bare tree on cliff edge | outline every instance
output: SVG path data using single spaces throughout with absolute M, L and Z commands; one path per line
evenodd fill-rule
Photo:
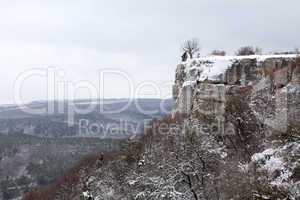
M 195 38 L 194 39 L 188 40 L 187 40 L 183 43 L 182 48 L 183 52 L 184 52 L 182 56 L 182 61 L 186 61 L 189 57 L 191 60 L 195 54 L 200 52 L 201 46 L 200 48 L 199 40 Z

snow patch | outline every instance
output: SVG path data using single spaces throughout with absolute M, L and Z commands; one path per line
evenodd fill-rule
M 252 156 L 252 161 L 258 161 L 264 159 L 268 156 L 270 156 L 274 154 L 274 149 L 270 148 L 268 149 L 267 149 L 260 153 L 256 153 L 253 155 Z
M 129 180 L 128 183 L 130 186 L 135 185 L 135 183 L 139 182 L 136 180 Z
M 272 157 L 274 156 L 270 157 L 270 159 L 266 160 L 266 162 L 264 166 L 265 169 L 270 173 L 272 173 L 276 171 L 277 170 L 283 170 L 284 168 L 284 163 L 282 159 L 277 157 Z

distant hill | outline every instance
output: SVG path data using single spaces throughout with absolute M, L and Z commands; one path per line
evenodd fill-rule
M 141 134 L 145 121 L 155 118 L 160 118 L 169 114 L 173 106 L 173 100 L 169 99 L 165 100 L 157 99 L 137 99 L 133 100 L 125 99 L 96 99 L 88 100 L 82 99 L 71 102 L 67 101 L 37 101 L 24 105 L 10 105 L 0 106 L 0 132 L 7 134 L 24 134 L 42 137 L 90 137 L 113 138 L 128 138 L 135 134 Z M 88 108 L 93 108 L 84 113 L 79 111 L 87 111 Z

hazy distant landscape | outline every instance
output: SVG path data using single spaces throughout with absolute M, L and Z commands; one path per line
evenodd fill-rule
M 25 105 L 18 105 L 0 106 L 0 132 L 6 134 L 22 134 L 33 135 L 41 137 L 85 137 L 118 138 L 126 138 L 134 132 L 141 133 L 144 125 L 145 120 L 150 120 L 154 118 L 160 118 L 169 114 L 170 114 L 173 104 L 173 100 L 169 99 L 165 100 L 155 99 L 137 99 L 133 100 L 123 99 L 106 99 L 104 100 L 77 100 L 71 103 L 67 101 L 46 102 L 48 101 L 33 102 Z M 116 132 L 110 131 L 109 124 L 119 124 L 121 129 Z M 90 106 L 93 108 L 87 112 L 83 114 L 75 110 L 78 109 L 86 109 Z M 93 127 L 87 127 L 94 124 L 97 125 L 106 130 L 92 130 Z M 90 128 L 92 133 L 85 132 Z M 150 111 L 153 112 L 149 114 L 143 111 Z M 53 108 L 53 112 L 49 110 L 49 107 Z M 127 126 L 124 126 L 125 122 Z M 80 124 L 81 122 L 85 124 Z
M 60 113 L 56 112 L 50 113 L 46 111 L 35 114 L 30 114 L 22 107 L 12 105 L 0 106 L 0 191 L 1 189 L 0 199 L 12 199 L 19 196 L 35 187 L 48 185 L 58 177 L 62 176 L 69 169 L 85 156 L 92 153 L 95 154 L 102 152 L 112 152 L 120 149 L 122 141 L 133 135 L 126 130 L 122 130 L 113 135 L 99 133 L 92 135 L 85 133 L 79 134 L 78 120 L 82 119 L 87 120 L 91 123 L 96 123 L 104 126 L 107 124 L 119 124 L 126 121 L 136 127 L 140 126 L 138 130 L 138 134 L 143 133 L 144 120 L 158 119 L 168 114 L 159 109 L 162 102 L 169 113 L 173 105 L 173 100 L 145 99 L 137 99 L 140 107 L 135 106 L 138 104 L 131 103 L 127 108 L 120 112 L 109 114 L 100 114 L 99 101 L 96 100 L 92 103 L 96 104 L 94 110 L 87 114 L 83 115 L 75 113 L 75 124 L 70 126 L 68 120 L 66 102 L 54 102 L 55 109 L 60 104 L 65 104 L 66 112 Z M 104 101 L 104 112 L 108 110 L 112 111 L 122 108 L 127 104 L 129 100 L 111 99 Z M 49 102 L 34 102 L 25 106 L 36 111 L 47 107 Z M 150 110 L 159 110 L 153 115 L 143 114 L 139 109 Z M 85 100 L 79 100 L 74 103 L 82 107 L 92 102 Z
M 62 176 L 64 173 L 84 156 L 90 153 L 94 153 L 106 151 L 117 151 L 120 147 L 120 140 L 113 139 L 83 138 L 57 139 L 43 138 L 21 134 L 13 135 L 8 135 L 0 134 L 0 188 L 1 190 L 0 199 L 12 199 L 21 195 L 25 192 L 30 191 L 31 188 L 46 185 L 50 183 L 58 177 Z

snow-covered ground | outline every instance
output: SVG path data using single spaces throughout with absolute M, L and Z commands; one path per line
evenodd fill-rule
M 298 197 L 300 196 L 299 192 L 300 190 L 300 181 L 294 182 L 291 177 L 296 172 L 296 168 L 299 167 L 299 163 L 300 144 L 296 142 L 292 142 L 286 144 L 282 146 L 269 148 L 259 153 L 255 153 L 252 157 L 252 162 L 255 163 L 258 168 L 258 170 L 266 172 L 266 173 L 271 185 L 274 186 L 286 188 L 286 190 Z M 296 163 L 295 160 L 299 160 Z

